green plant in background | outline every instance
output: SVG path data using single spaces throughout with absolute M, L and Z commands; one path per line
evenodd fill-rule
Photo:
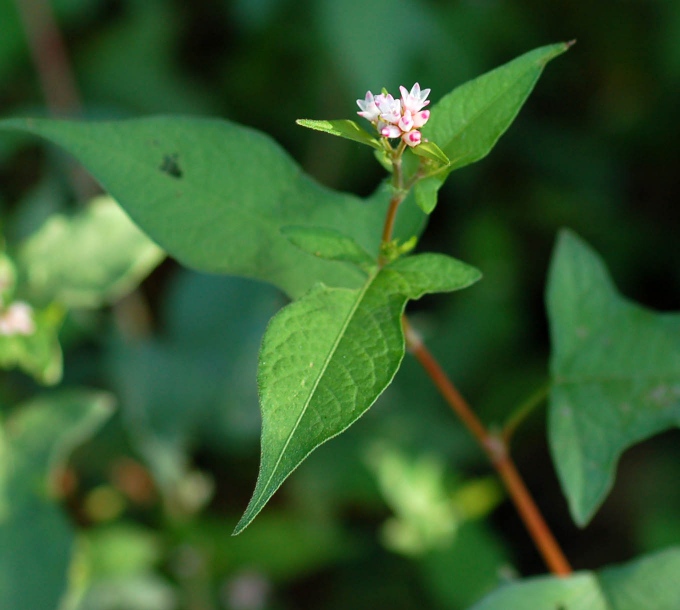
M 486 427 L 457 391 L 404 314 L 407 303 L 427 294 L 465 289 L 482 278 L 478 269 L 445 255 L 413 251 L 449 173 L 485 157 L 514 120 L 548 62 L 570 48 L 568 43 L 539 48 L 453 90 L 427 111 L 427 94 L 416 85 L 396 100 L 386 92 L 359 100 L 360 114 L 376 127 L 371 134 L 353 121 L 298 121 L 302 125 L 370 146 L 391 177 L 365 200 L 320 186 L 310 178 L 266 135 L 227 121 L 168 117 L 102 122 L 8 119 L 0 122 L 0 130 L 37 134 L 74 155 L 111 195 L 69 218 L 55 217 L 6 254 L 7 304 L 28 304 L 32 323 L 9 327 L 0 354 L 4 365 L 19 365 L 44 383 L 59 381 L 57 333 L 66 311 L 99 307 L 130 291 L 161 261 L 164 253 L 130 223 L 114 200 L 154 242 L 186 266 L 203 271 L 259 279 L 283 290 L 292 300 L 269 321 L 260 350 L 257 377 L 262 412 L 261 469 L 251 501 L 236 528 L 238 534 L 250 524 L 289 475 L 320 445 L 348 429 L 392 383 L 408 348 L 489 457 L 553 576 L 509 583 L 478 602 L 474 610 L 540 607 L 569 609 L 670 610 L 680 603 L 676 574 L 680 564 L 678 547 L 610 569 L 574 573 L 509 457 L 510 438 L 523 417 L 510 414 L 504 427 Z M 552 337 L 549 438 L 556 469 L 576 523 L 586 525 L 609 492 L 620 453 L 634 443 L 680 423 L 680 332 L 676 316 L 655 314 L 618 296 L 598 256 L 579 238 L 566 230 L 560 235 L 548 280 L 547 301 Z M 20 407 L 3 424 L 0 446 L 7 468 L 0 470 L 0 530 L 4 536 L 0 601 L 11 608 L 32 607 L 88 607 L 87 586 L 72 575 L 87 551 L 69 557 L 73 534 L 48 494 L 66 452 L 98 426 L 110 411 L 108 395 L 82 393 Z M 498 500 L 498 488 L 485 482 L 471 482 L 450 493 L 436 461 L 413 462 L 386 447 L 376 446 L 369 459 L 398 518 L 384 528 L 386 540 L 402 552 L 421 552 L 458 535 L 462 523 L 491 510 Z M 20 560 L 28 506 L 45 520 L 61 521 L 44 539 L 59 536 L 58 555 L 45 558 L 51 569 L 50 586 L 35 597 L 28 584 L 33 566 Z M 178 475 L 177 457 L 150 436 L 136 439 L 161 487 Z M 167 507 L 180 518 L 191 514 L 186 502 L 208 495 L 199 479 L 188 479 L 189 491 L 168 501 Z M 42 312 L 54 311 L 52 325 L 42 328 Z M 161 587 L 157 607 L 167 607 Z M 27 344 L 43 336 L 40 349 Z M 45 438 L 46 424 L 56 435 Z

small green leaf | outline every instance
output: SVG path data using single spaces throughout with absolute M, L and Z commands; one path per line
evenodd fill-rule
M 207 272 L 246 276 L 270 282 L 294 297 L 302 295 L 317 282 L 353 288 L 362 285 L 364 274 L 351 265 L 308 256 L 282 235 L 279 228 L 286 225 L 310 225 L 335 229 L 350 236 L 369 252 L 377 254 L 381 231 L 390 196 L 388 189 L 381 188 L 366 201 L 322 187 L 310 179 L 276 143 L 262 133 L 223 120 L 177 117 L 153 117 L 133 120 L 105 122 L 85 122 L 36 119 L 11 119 L 0 121 L 0 129 L 32 133 L 60 145 L 82 162 L 130 216 L 155 242 L 185 265 Z M 397 219 L 396 236 L 404 238 L 421 233 L 424 218 L 417 206 L 404 206 Z
M 624 449 L 659 432 L 680 425 L 680 315 L 655 313 L 624 298 L 617 293 L 604 265 L 596 253 L 574 234 L 564 231 L 560 235 L 551 265 L 547 290 L 547 304 L 552 340 L 549 432 L 552 455 L 574 519 L 580 525 L 587 524 L 613 485 L 617 463 Z
M 401 317 L 407 301 L 429 293 L 454 291 L 468 286 L 480 278 L 478 270 L 452 258 L 435 254 L 422 254 L 401 259 L 372 274 L 361 288 L 355 290 L 334 288 L 318 285 L 305 296 L 282 309 L 271 321 L 263 340 L 258 376 L 262 414 L 262 449 L 260 471 L 254 495 L 235 531 L 239 533 L 249 524 L 290 473 L 318 446 L 345 430 L 365 412 L 391 382 L 404 356 L 404 341 Z
M 285 226 L 280 231 L 295 245 L 304 251 L 321 258 L 353 263 L 366 270 L 376 265 L 375 259 L 350 237 L 332 229 L 327 229 L 318 227 L 298 226 Z
M 444 152 L 434 142 L 428 141 L 423 141 L 422 143 L 410 149 L 414 154 L 431 160 L 444 165 L 449 165 L 451 162 Z
M 347 139 L 370 146 L 378 150 L 382 150 L 379 140 L 368 133 L 355 122 L 351 120 L 321 120 L 299 119 L 296 122 L 298 125 Z
M 440 176 L 437 175 L 425 178 L 416 183 L 414 187 L 415 200 L 420 209 L 426 214 L 430 215 L 436 206 L 437 202 L 438 191 L 443 182 Z
M 625 565 L 607 568 L 597 572 L 580 572 L 567 577 L 541 577 L 529 579 L 504 586 L 490 594 L 470 610 L 525 610 L 530 609 L 563 610 L 677 610 L 680 599 L 680 584 L 678 580 L 680 569 L 680 548 L 673 548 L 656 554 L 643 557 Z
M 0 558 L 0 608 L 57 608 L 67 586 L 74 534 L 71 524 L 53 497 L 53 476 L 59 472 L 70 452 L 95 432 L 112 413 L 112 399 L 108 394 L 80 391 L 40 398 L 18 408 L 10 419 L 0 425 Z
M 98 307 L 121 297 L 135 287 L 164 258 L 165 253 L 145 236 L 110 197 L 98 197 L 85 209 L 70 218 L 62 215 L 54 215 L 33 235 L 21 245 L 17 258 L 21 279 L 31 302 L 48 303 L 56 300 L 68 307 Z

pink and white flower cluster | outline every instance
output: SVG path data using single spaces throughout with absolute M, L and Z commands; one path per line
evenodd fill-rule
M 365 118 L 375 125 L 381 136 L 387 138 L 401 138 L 405 144 L 412 147 L 417 146 L 423 140 L 419 130 L 429 119 L 430 111 L 422 109 L 431 102 L 426 99 L 430 92 L 430 88 L 421 91 L 419 83 L 415 83 L 409 92 L 405 87 L 400 86 L 401 99 L 394 99 L 390 93 L 374 95 L 368 90 L 364 100 L 356 100 L 361 110 L 357 114 Z

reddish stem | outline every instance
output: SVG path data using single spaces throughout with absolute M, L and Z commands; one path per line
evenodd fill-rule
M 469 430 L 486 453 L 498 473 L 531 537 L 550 571 L 559 576 L 566 576 L 572 573 L 571 566 L 549 528 L 509 455 L 507 445 L 503 437 L 489 432 L 453 384 L 434 357 L 429 351 L 404 317 L 404 326 L 406 339 L 409 349 L 422 366 L 449 405 Z

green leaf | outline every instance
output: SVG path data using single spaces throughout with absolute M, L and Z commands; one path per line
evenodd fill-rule
M 56 303 L 44 309 L 37 309 L 30 304 L 15 298 L 17 290 L 17 269 L 11 258 L 0 251 L 0 319 L 6 328 L 0 335 L 0 368 L 9 369 L 18 367 L 41 383 L 50 385 L 59 381 L 62 373 L 62 352 L 57 338 L 64 316 L 64 310 Z M 25 323 L 21 323 L 19 329 L 15 323 L 17 319 L 12 309 L 17 306 L 29 308 L 27 315 L 32 323 L 32 329 L 25 327 Z M 19 319 L 26 317 L 21 314 Z
M 428 141 L 423 141 L 422 143 L 410 149 L 414 154 L 431 160 L 444 165 L 449 165 L 451 162 L 444 152 L 434 142 Z
M 68 455 L 75 447 L 93 434 L 111 414 L 112 400 L 108 394 L 81 391 L 40 398 L 18 408 L 13 416 L 0 427 L 0 531 L 0 608 L 57 608 L 67 586 L 73 542 L 73 528 L 53 497 L 53 476 L 61 470 Z
M 347 139 L 370 146 L 378 150 L 383 149 L 378 139 L 372 136 L 352 120 L 321 120 L 299 119 L 296 122 L 298 125 Z
M 436 193 L 451 172 L 481 159 L 489 153 L 501 136 L 510 126 L 533 89 L 547 63 L 567 50 L 574 43 L 559 43 L 538 48 L 458 87 L 444 97 L 432 107 L 429 121 L 422 129 L 423 136 L 438 145 L 450 161 L 447 170 L 436 175 L 428 185 L 416 185 L 416 196 L 422 208 L 432 210 L 436 204 Z
M 614 481 L 617 461 L 626 448 L 657 433 L 680 424 L 680 315 L 656 313 L 627 300 L 618 294 L 602 262 L 595 252 L 574 234 L 564 231 L 560 235 L 551 266 L 547 290 L 547 303 L 552 342 L 549 432 L 552 455 L 574 519 L 581 526 L 588 522 L 606 496 Z
M 505 586 L 485 598 L 470 610 L 523 610 L 538 608 L 549 610 L 676 610 L 680 601 L 680 583 L 677 576 L 680 571 L 680 548 L 672 548 L 663 552 L 639 559 L 626 565 L 607 568 L 596 573 L 580 572 L 568 577 L 542 577 L 530 579 Z
M 282 233 L 296 246 L 306 252 L 315 256 L 329 260 L 335 260 L 353 263 L 366 270 L 376 265 L 375 259 L 350 237 L 334 230 L 315 227 L 297 226 L 287 226 L 282 228 Z
M 319 280 L 331 285 L 355 288 L 363 283 L 364 273 L 341 262 L 310 257 L 292 244 L 280 232 L 281 226 L 301 224 L 336 229 L 350 236 L 368 251 L 377 255 L 383 221 L 389 201 L 389 191 L 383 188 L 367 201 L 324 188 L 307 177 L 282 149 L 264 134 L 226 121 L 177 117 L 156 117 L 133 120 L 106 122 L 81 122 L 23 119 L 0 120 L 0 129 L 20 130 L 41 136 L 61 146 L 78 158 L 139 226 L 159 245 L 185 265 L 208 272 L 247 276 L 270 282 L 294 297 L 303 294 Z M 398 237 L 407 238 L 421 231 L 424 217 L 414 205 L 401 210 L 396 231 Z
M 98 197 L 88 207 L 72 217 L 57 215 L 51 217 L 38 231 L 22 244 L 17 257 L 21 277 L 30 302 L 48 303 L 56 300 L 68 307 L 97 307 L 116 300 L 136 287 L 165 256 L 164 252 L 144 235 L 110 197 Z
M 57 384 L 62 378 L 62 351 L 57 337 L 64 318 L 64 311 L 59 305 L 54 304 L 44 309 L 33 309 L 34 332 L 27 334 L 0 335 L 0 367 L 6 369 L 19 368 L 26 373 L 32 376 L 39 382 L 46 385 Z
M 263 340 L 258 377 L 262 415 L 262 449 L 260 471 L 253 496 L 235 531 L 239 533 L 248 525 L 286 478 L 315 448 L 345 430 L 365 412 L 391 382 L 404 356 L 404 341 L 401 317 L 407 301 L 429 293 L 454 291 L 468 286 L 481 277 L 477 270 L 449 257 L 435 254 L 422 254 L 401 259 L 372 274 L 361 288 L 354 290 L 317 286 L 302 298 L 285 307 L 272 319 Z
M 423 179 L 416 183 L 414 190 L 415 199 L 416 203 L 424 213 L 430 215 L 435 208 L 437 203 L 437 195 L 439 189 L 443 183 L 443 179 L 439 175 L 435 175 Z

